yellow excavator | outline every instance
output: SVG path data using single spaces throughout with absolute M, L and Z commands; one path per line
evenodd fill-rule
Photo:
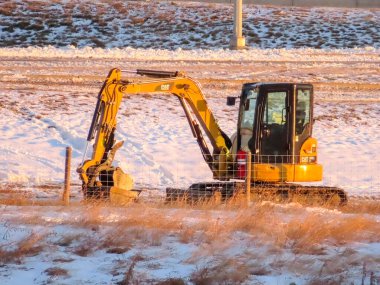
M 87 139 L 87 146 L 94 140 L 91 158 L 83 161 L 77 170 L 82 182 L 82 188 L 85 198 L 104 198 L 114 200 L 136 199 L 141 191 L 133 189 L 133 179 L 119 168 L 112 165 L 116 151 L 122 146 L 123 142 L 116 142 L 114 138 L 117 124 L 116 117 L 124 95 L 143 94 L 151 93 L 163 95 L 173 95 L 177 97 L 189 122 L 190 128 L 200 147 L 201 152 L 213 175 L 214 181 L 208 182 L 196 183 L 185 189 L 166 188 L 167 199 L 210 197 L 217 193 L 224 199 L 232 198 L 238 191 L 242 191 L 242 186 L 247 176 L 247 169 L 251 170 L 251 195 L 257 198 L 289 201 L 296 197 L 316 198 L 324 202 L 337 198 L 340 204 L 347 203 L 347 195 L 342 189 L 334 187 L 316 186 L 306 186 L 295 182 L 316 182 L 322 180 L 322 167 L 317 160 L 317 140 L 312 137 L 313 119 L 313 86 L 309 84 L 285 83 L 247 83 L 243 85 L 240 97 L 227 97 L 227 105 L 233 105 L 240 99 L 236 133 L 230 138 L 222 131 L 207 102 L 198 83 L 193 79 L 180 72 L 155 71 L 151 70 L 138 70 L 132 72 L 145 78 L 133 81 L 123 78 L 121 69 L 112 69 L 101 88 Z M 204 133 L 212 146 L 212 152 L 204 138 Z M 248 169 L 246 162 L 249 154 L 251 163 Z

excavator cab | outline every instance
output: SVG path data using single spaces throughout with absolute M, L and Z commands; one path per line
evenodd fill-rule
M 254 181 L 288 182 L 305 181 L 320 181 L 322 177 L 322 166 L 317 163 L 317 155 L 316 151 L 317 141 L 312 137 L 313 95 L 313 87 L 309 84 L 277 83 L 248 83 L 243 85 L 240 103 L 237 132 L 236 150 L 250 151 L 252 155 Z

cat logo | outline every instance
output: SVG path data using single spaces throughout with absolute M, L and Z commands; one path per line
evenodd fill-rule
M 161 85 L 161 91 L 168 91 L 170 88 L 170 84 L 165 84 Z

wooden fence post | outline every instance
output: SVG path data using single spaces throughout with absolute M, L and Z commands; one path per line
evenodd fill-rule
M 70 201 L 70 188 L 71 178 L 70 180 L 71 166 L 72 148 L 70 147 L 66 147 L 66 154 L 65 167 L 65 171 L 64 190 L 62 199 L 65 204 L 68 205 Z
M 252 160 L 251 153 L 252 152 L 248 151 L 247 156 L 247 165 L 246 163 L 247 168 L 246 181 L 246 198 L 247 206 L 250 206 L 251 198 L 251 178 Z

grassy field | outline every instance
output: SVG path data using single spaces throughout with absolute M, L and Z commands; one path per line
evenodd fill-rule
M 343 208 L 336 209 L 303 207 L 297 204 L 255 203 L 247 208 L 238 203 L 223 205 L 210 204 L 193 207 L 178 205 L 139 203 L 121 207 L 98 203 L 73 202 L 70 206 L 57 206 L 56 202 L 45 202 L 44 206 L 13 200 L 23 206 L 1 206 L 0 211 L 2 219 L 1 232 L 3 239 L 0 249 L 1 277 L 6 281 L 17 280 L 31 269 L 39 282 L 67 284 L 81 280 L 101 284 L 105 280 L 120 284 L 247 284 L 259 284 L 270 277 L 282 284 L 294 282 L 298 284 L 331 284 L 357 282 L 361 280 L 377 282 L 379 275 L 379 255 L 380 207 L 377 201 L 353 201 Z M 87 261 L 94 265 L 87 279 L 81 279 L 75 268 L 81 264 L 87 270 Z M 100 280 L 92 280 L 97 274 L 101 276 Z

